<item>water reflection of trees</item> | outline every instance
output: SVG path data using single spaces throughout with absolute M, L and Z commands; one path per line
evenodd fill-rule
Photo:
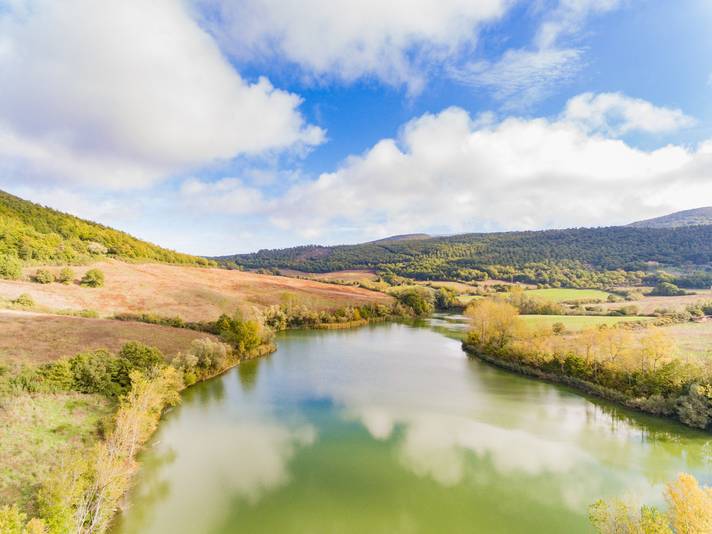
M 253 359 L 255 360 L 242 361 L 237 367 L 237 372 L 238 378 L 243 390 L 246 392 L 253 391 L 257 381 L 259 368 L 261 360 L 259 359 Z

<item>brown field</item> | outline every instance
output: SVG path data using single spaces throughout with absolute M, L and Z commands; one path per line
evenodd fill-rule
M 370 302 L 385 303 L 391 302 L 392 298 L 386 295 L 354 287 L 326 284 L 315 281 L 211 268 L 188 267 L 159 264 L 133 264 L 116 261 L 108 261 L 92 265 L 74 268 L 78 280 L 89 268 L 99 268 L 106 274 L 106 285 L 101 288 L 85 288 L 77 284 L 65 285 L 57 283 L 43 285 L 27 281 L 14 281 L 0 280 L 0 298 L 13 299 L 23 293 L 29 293 L 37 305 L 52 310 L 95 310 L 105 317 L 122 312 L 150 312 L 162 315 L 178 316 L 188 321 L 214 321 L 221 313 L 232 313 L 239 308 L 262 307 L 280 303 L 287 299 L 317 309 L 334 309 L 349 305 L 358 305 Z M 37 267 L 25 270 L 27 279 Z M 55 272 L 59 267 L 48 267 Z
M 473 293 L 477 291 L 477 287 L 475 285 L 471 285 L 460 282 L 442 281 L 420 281 L 415 283 L 419 285 L 423 285 L 432 287 L 436 288 L 445 287 L 454 291 L 458 293 L 465 293 L 463 294 Z
M 197 331 L 133 322 L 99 319 L 92 319 L 0 310 L 0 363 L 18 362 L 29 363 L 40 363 L 64 356 L 70 356 L 82 351 L 99 349 L 101 348 L 116 352 L 128 341 L 137 341 L 159 348 L 166 356 L 170 357 L 188 348 L 194 339 L 214 336 Z
M 334 281 L 357 282 L 365 280 L 374 280 L 379 277 L 373 271 L 367 270 L 345 270 L 326 273 L 312 273 L 304 272 L 288 269 L 281 269 L 280 271 L 283 275 L 293 277 L 301 277 L 315 280 L 330 281 Z

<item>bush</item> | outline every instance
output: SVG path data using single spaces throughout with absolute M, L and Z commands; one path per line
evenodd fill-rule
M 673 283 L 667 282 L 662 282 L 656 286 L 650 294 L 650 295 L 655 296 L 679 296 L 687 294 L 685 290 L 681 289 Z
M 55 277 L 53 273 L 48 270 L 44 269 L 38 269 L 33 276 L 33 280 L 38 283 L 43 284 L 49 284 L 55 282 Z
M 395 296 L 400 303 L 411 309 L 414 315 L 419 316 L 426 316 L 432 313 L 434 308 L 434 297 L 431 291 L 424 288 L 417 287 L 402 290 L 395 293 Z
M 103 271 L 96 269 L 92 269 L 87 271 L 81 280 L 81 285 L 83 286 L 95 288 L 104 286 L 105 278 Z
M 98 350 L 93 352 L 79 353 L 70 359 L 69 363 L 73 376 L 73 389 L 82 393 L 96 393 L 105 395 L 109 397 L 115 397 L 128 390 L 128 385 L 116 383 L 114 379 L 118 369 L 116 358 L 106 350 Z
M 14 305 L 15 304 L 22 307 L 30 308 L 35 306 L 35 302 L 29 294 L 25 293 L 19 295 L 16 299 L 12 301 Z
M 18 257 L 7 255 L 0 255 L 0 278 L 5 279 L 17 279 L 21 277 L 22 273 L 22 264 Z
M 127 361 L 130 365 L 132 370 L 137 369 L 143 371 L 151 369 L 164 363 L 164 357 L 159 349 L 145 345 L 139 342 L 133 341 L 125 344 L 119 353 L 119 357 Z
M 57 278 L 57 281 L 63 284 L 68 284 L 72 283 L 75 277 L 74 271 L 68 267 L 64 267 L 60 272 Z

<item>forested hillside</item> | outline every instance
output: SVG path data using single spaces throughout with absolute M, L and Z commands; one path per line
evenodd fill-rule
M 710 278 L 706 271 L 712 264 L 712 226 L 676 228 L 653 228 L 616 227 L 480 234 L 472 234 L 416 240 L 370 243 L 329 247 L 307 246 L 277 250 L 263 250 L 256 253 L 219 258 L 222 262 L 233 262 L 244 268 L 286 268 L 309 272 L 326 272 L 350 269 L 373 269 L 384 275 L 392 274 L 420 279 L 445 279 L 471 281 L 489 278 L 574 287 L 592 287 L 640 283 L 645 279 L 652 283 L 661 277 L 660 270 L 668 270 L 677 274 L 674 281 L 689 287 L 709 284 Z
M 122 232 L 29 202 L 4 192 L 0 191 L 0 258 L 17 258 L 26 263 L 75 263 L 106 256 L 129 260 L 203 265 L 211 263 L 206 259 L 179 253 L 142 241 Z

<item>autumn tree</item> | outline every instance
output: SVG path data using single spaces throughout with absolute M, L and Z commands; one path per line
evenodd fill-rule
M 521 323 L 517 309 L 511 304 L 488 299 L 484 299 L 474 303 L 467 308 L 466 314 L 470 319 L 471 323 L 470 338 L 477 344 L 493 346 L 497 348 L 502 348 L 512 340 Z

